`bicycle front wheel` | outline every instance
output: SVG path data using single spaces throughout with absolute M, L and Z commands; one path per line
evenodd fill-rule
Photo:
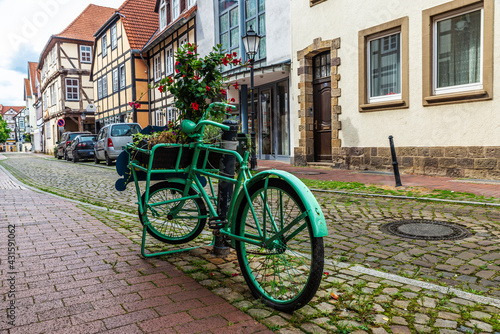
M 247 238 L 259 241 L 261 245 L 256 245 L 243 241 L 235 242 L 240 267 L 243 275 L 254 297 L 261 299 L 264 303 L 280 311 L 289 312 L 299 308 L 307 304 L 315 294 L 320 284 L 323 271 L 324 257 L 323 238 L 313 236 L 310 220 L 300 197 L 286 180 L 275 178 L 259 180 L 248 190 L 251 201 L 244 199 L 237 212 L 236 233 Z
M 147 232 L 156 239 L 169 244 L 181 244 L 191 241 L 199 235 L 205 226 L 207 218 L 207 212 L 205 202 L 200 197 L 196 197 L 182 200 L 185 185 L 180 183 L 166 181 L 155 184 L 150 187 L 149 198 L 146 203 L 145 192 L 141 199 L 145 209 L 144 215 L 138 215 L 143 226 L 146 218 L 150 223 L 147 228 Z M 192 188 L 190 188 L 188 195 L 193 197 L 198 193 Z

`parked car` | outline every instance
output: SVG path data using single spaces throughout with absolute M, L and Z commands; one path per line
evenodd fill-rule
M 83 134 L 89 134 L 91 133 L 87 131 L 85 132 L 64 132 L 62 136 L 60 142 L 57 142 L 57 150 L 56 155 L 58 159 L 62 159 L 64 157 L 65 160 L 69 160 L 67 150 L 73 139 L 77 136 Z
M 94 157 L 94 144 L 97 139 L 97 135 L 89 134 L 79 135 L 71 142 L 70 146 L 67 150 L 68 154 L 68 158 L 75 163 L 80 160 L 93 159 Z
M 124 146 L 133 141 L 132 135 L 141 131 L 142 129 L 140 125 L 136 123 L 118 123 L 114 124 L 111 124 L 101 128 L 97 136 L 97 141 L 94 147 L 94 161 L 97 165 L 102 160 L 106 160 L 106 165 L 110 166 L 113 160 L 115 160 L 123 150 Z

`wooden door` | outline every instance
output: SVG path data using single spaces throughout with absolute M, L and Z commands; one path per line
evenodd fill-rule
M 313 85 L 314 120 L 314 151 L 315 161 L 332 161 L 331 148 L 331 140 L 332 136 L 331 121 L 331 81 L 321 82 Z

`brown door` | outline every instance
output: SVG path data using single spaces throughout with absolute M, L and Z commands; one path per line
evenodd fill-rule
M 332 136 L 331 121 L 331 81 L 327 80 L 320 83 L 314 83 L 313 86 L 314 121 L 314 149 L 315 161 L 332 161 L 331 148 L 331 140 Z

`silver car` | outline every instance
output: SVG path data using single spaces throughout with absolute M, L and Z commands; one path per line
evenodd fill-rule
M 102 160 L 106 160 L 106 165 L 110 166 L 113 160 L 115 160 L 123 150 L 124 146 L 133 141 L 132 135 L 141 131 L 142 129 L 140 125 L 136 123 L 117 123 L 108 125 L 100 129 L 97 137 L 97 141 L 94 146 L 94 161 L 97 165 Z

